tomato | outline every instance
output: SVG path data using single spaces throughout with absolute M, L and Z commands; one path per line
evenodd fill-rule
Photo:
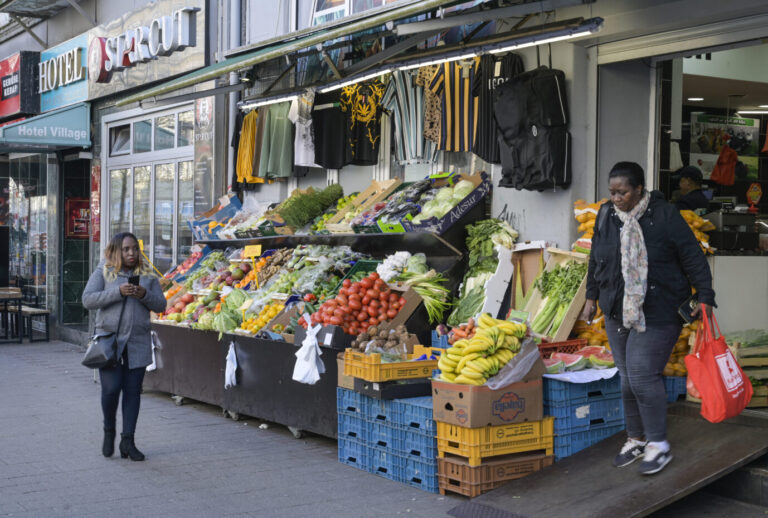
M 333 316 L 337 317 L 340 319 L 344 317 L 345 313 L 341 307 L 337 308 L 333 311 Z
M 399 299 L 399 295 L 397 293 L 391 292 L 390 292 L 388 296 L 389 301 L 390 303 L 393 302 L 397 301 Z
M 377 317 L 371 316 L 368 321 L 369 325 L 377 325 L 379 322 Z
M 390 303 L 390 309 L 392 309 L 399 310 L 400 306 L 399 302 L 397 301 L 395 301 Z
M 353 293 L 348 296 L 349 301 L 356 300 L 359 302 L 361 300 L 361 296 L 357 293 Z
M 392 319 L 396 317 L 398 313 L 398 311 L 394 309 L 389 309 L 386 314 L 389 319 Z
M 375 271 L 368 276 L 372 279 L 375 280 L 381 279 L 380 278 L 379 274 Z
M 378 299 L 379 295 L 379 292 L 376 290 L 372 289 L 368 289 L 366 292 L 366 296 L 372 299 Z
M 329 319 L 330 324 L 334 325 L 339 326 L 342 324 L 342 319 L 336 316 L 334 316 Z
M 344 295 L 341 294 L 337 296 L 335 300 L 341 306 L 347 305 L 348 301 L 348 298 Z
M 369 304 L 370 307 L 374 308 L 378 308 L 380 305 L 380 303 L 378 299 L 372 299 Z
M 380 292 L 379 299 L 382 302 L 387 302 L 388 300 L 388 294 L 385 292 Z
M 350 280 L 349 279 L 345 279 L 342 283 L 342 286 L 345 288 L 349 288 L 352 284 Z
M 386 284 L 383 280 L 379 279 L 375 281 L 374 286 L 377 289 L 381 290 L 386 289 Z
M 380 303 L 380 307 L 383 311 L 387 311 L 389 308 L 389 303 L 385 301 L 383 301 Z
M 351 334 L 350 331 L 351 330 L 347 327 L 342 327 L 343 332 L 346 334 Z
M 407 302 L 405 298 L 404 297 L 400 297 L 399 301 L 400 307 L 404 306 L 406 303 Z
M 351 299 L 349 302 L 349 308 L 354 311 L 358 311 L 361 309 L 362 305 L 359 299 Z
M 378 315 L 378 311 L 374 308 L 369 306 L 367 310 L 367 314 L 371 317 L 374 317 Z
M 368 315 L 366 311 L 360 311 L 356 317 L 359 322 L 367 321 Z
M 367 322 L 363 322 L 360 326 L 361 331 L 362 329 L 362 332 L 366 332 L 370 326 L 370 324 L 366 321 Z
M 336 307 L 338 303 L 337 303 L 336 299 L 330 299 L 323 305 L 328 305 L 326 306 L 330 308 L 334 308 Z
M 360 285 L 366 290 L 372 288 L 373 284 L 372 280 L 368 278 L 365 278 L 360 281 Z
M 377 319 L 380 324 L 386 321 L 387 319 L 387 318 L 386 314 L 382 314 L 378 316 Z
M 371 299 L 372 298 L 366 295 L 367 296 L 363 297 L 362 301 L 361 301 L 363 306 L 366 306 L 370 303 Z

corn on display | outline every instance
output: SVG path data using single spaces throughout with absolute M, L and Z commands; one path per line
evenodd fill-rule
M 694 212 L 689 210 L 681 210 L 680 213 L 693 232 L 697 239 L 702 250 L 706 254 L 713 254 L 714 252 L 709 243 L 709 236 L 705 233 L 716 229 L 715 225 L 711 222 L 699 216 Z
M 489 378 L 493 376 L 517 354 L 521 347 L 521 340 L 527 333 L 527 326 L 521 323 L 495 319 L 485 312 L 478 319 L 478 326 L 473 337 L 461 339 L 457 341 L 441 355 L 438 366 L 441 371 L 439 379 L 453 383 L 473 385 L 483 385 Z

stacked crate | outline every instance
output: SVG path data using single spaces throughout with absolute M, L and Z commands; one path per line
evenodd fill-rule
M 544 377 L 544 414 L 555 417 L 554 430 L 555 435 L 554 444 L 555 461 L 558 461 L 590 446 L 624 429 L 624 414 L 621 398 L 620 377 L 617 375 L 612 378 L 586 383 L 571 383 Z
M 340 387 L 337 388 L 339 461 L 377 475 L 431 492 L 437 492 L 437 447 L 435 435 L 435 423 L 432 419 L 432 397 L 422 397 L 387 400 L 380 400 Z

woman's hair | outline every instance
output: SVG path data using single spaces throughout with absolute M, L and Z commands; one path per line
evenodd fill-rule
M 619 162 L 614 165 L 609 174 L 609 179 L 619 177 L 627 178 L 627 181 L 631 187 L 636 188 L 639 186 L 645 187 L 645 177 L 643 168 L 638 164 L 634 162 L 622 161 L 624 162 Z
M 127 237 L 132 238 L 138 245 L 138 240 L 135 235 L 129 232 L 121 232 L 112 237 L 105 250 L 105 256 L 104 275 L 107 280 L 112 281 L 116 278 L 118 273 L 123 269 L 122 252 L 123 240 Z M 132 275 L 154 275 L 151 267 L 144 262 L 142 253 L 139 253 L 136 265 L 132 271 Z

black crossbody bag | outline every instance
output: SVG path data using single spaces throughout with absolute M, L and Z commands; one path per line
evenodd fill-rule
M 88 340 L 87 349 L 81 362 L 83 366 L 93 369 L 109 368 L 119 364 L 118 349 L 118 335 L 127 299 L 124 296 L 122 304 L 116 332 L 100 335 L 95 334 Z

